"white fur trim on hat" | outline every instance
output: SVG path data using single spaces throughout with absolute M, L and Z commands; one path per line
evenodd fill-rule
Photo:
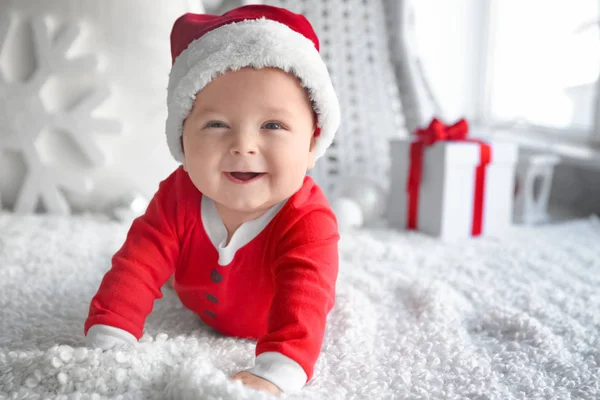
M 176 59 L 170 72 L 167 98 L 168 114 L 166 124 L 167 141 L 172 155 L 179 162 L 183 162 L 183 151 L 181 145 L 183 122 L 191 110 L 197 93 L 216 77 L 224 72 L 249 67 L 261 68 L 270 67 L 278 68 L 297 76 L 308 91 L 311 99 L 315 104 L 320 134 L 316 141 L 315 154 L 316 158 L 321 157 L 332 142 L 340 123 L 340 112 L 339 103 L 326 66 L 312 41 L 281 23 L 264 18 L 222 25 L 192 42 Z

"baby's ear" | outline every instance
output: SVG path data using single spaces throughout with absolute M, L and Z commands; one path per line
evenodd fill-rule
M 183 141 L 183 134 L 180 138 L 180 143 L 183 155 L 184 155 L 182 164 L 183 166 L 184 172 L 185 170 L 187 173 L 187 169 L 185 159 L 185 153 Z
M 311 139 L 309 148 L 307 164 L 307 169 L 309 170 L 313 168 L 314 168 L 316 162 L 315 153 L 316 144 L 317 140 L 317 137 L 314 133 Z
M 309 150 L 312 151 L 315 149 L 318 135 L 319 129 L 317 128 L 313 134 L 311 138 Z

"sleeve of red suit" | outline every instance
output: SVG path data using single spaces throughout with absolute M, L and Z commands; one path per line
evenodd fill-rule
M 298 213 L 295 221 L 283 235 L 278 258 L 273 267 L 273 274 L 276 284 L 276 289 L 269 315 L 268 334 L 258 340 L 256 349 L 257 365 L 250 372 L 271 381 L 282 380 L 281 372 L 269 367 L 277 365 L 280 371 L 282 366 L 278 361 L 277 352 L 300 365 L 305 374 L 303 385 L 312 377 L 315 364 L 319 356 L 324 337 L 327 316 L 335 302 L 335 288 L 338 272 L 338 245 L 339 237 L 336 220 L 332 211 L 325 205 L 316 205 L 307 212 Z M 286 382 L 298 381 L 297 367 L 289 366 Z M 266 361 L 260 363 L 261 358 Z
M 98 291 L 91 301 L 88 317 L 84 326 L 85 335 L 93 325 L 105 325 L 124 330 L 138 339 L 142 336 L 145 320 L 152 310 L 155 300 L 162 297 L 161 286 L 168 280 L 175 268 L 180 249 L 179 236 L 177 230 L 179 220 L 184 217 L 178 212 L 177 197 L 177 178 L 175 174 L 161 182 L 159 189 L 151 201 L 145 213 L 133 222 L 123 245 L 112 258 L 112 267 L 104 276 Z

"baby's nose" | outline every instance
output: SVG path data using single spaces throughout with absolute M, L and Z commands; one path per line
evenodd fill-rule
M 232 155 L 253 155 L 257 153 L 257 142 L 253 135 L 243 134 L 238 134 L 235 139 L 232 145 L 231 150 Z
M 232 150 L 232 154 L 235 155 L 241 155 L 245 154 L 252 155 L 256 154 L 256 150 L 250 148 L 246 149 L 241 148 L 239 149 L 238 149 L 237 148 Z

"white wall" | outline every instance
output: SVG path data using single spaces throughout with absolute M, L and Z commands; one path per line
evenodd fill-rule
M 97 114 L 119 119 L 123 127 L 122 133 L 116 136 L 99 133 L 81 132 L 92 136 L 109 161 L 107 165 L 97 169 L 88 168 L 71 148 L 57 145 L 58 136 L 44 142 L 41 150 L 54 164 L 80 171 L 86 171 L 95 185 L 92 192 L 84 196 L 70 196 L 75 206 L 96 209 L 118 196 L 132 190 L 150 197 L 156 190 L 158 183 L 177 167 L 168 150 L 164 132 L 166 113 L 166 90 L 171 63 L 169 40 L 170 31 L 176 18 L 186 11 L 201 12 L 201 1 L 173 0 L 58 0 L 2 0 L 0 4 L 0 14 L 13 12 L 19 23 L 11 38 L 10 54 L 4 55 L 2 63 L 11 79 L 25 79 L 23 71 L 33 71 L 30 37 L 23 22 L 28 17 L 39 14 L 51 16 L 55 21 L 71 21 L 83 24 L 83 34 L 78 42 L 77 53 L 97 55 L 101 62 L 98 76 L 107 79 L 113 94 L 108 103 L 97 110 Z M 10 206 L 15 200 L 19 186 L 19 179 L 24 174 L 23 167 L 13 155 L 0 153 L 0 191 L 3 201 Z M 81 84 L 91 80 L 82 76 Z M 58 99 L 50 97 L 50 101 Z

